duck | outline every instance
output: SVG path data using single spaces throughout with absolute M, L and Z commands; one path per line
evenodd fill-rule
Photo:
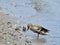
M 27 25 L 27 30 L 31 30 L 32 32 L 37 33 L 37 38 L 39 38 L 39 34 L 42 35 L 47 35 L 49 31 L 49 30 L 41 26 L 30 24 Z

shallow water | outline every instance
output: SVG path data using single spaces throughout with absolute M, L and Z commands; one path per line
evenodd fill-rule
M 40 6 L 39 8 L 40 4 L 38 7 L 34 6 L 37 8 L 31 7 L 35 5 L 32 5 L 32 2 L 33 4 L 32 0 L 19 0 L 20 1 L 16 0 L 0 0 L 0 7 L 2 7 L 2 9 L 0 9 L 0 12 L 6 12 L 6 13 L 11 15 L 9 16 L 12 16 L 16 18 L 18 18 L 19 22 L 18 20 L 17 25 L 19 24 L 25 26 L 29 23 L 35 24 L 36 25 L 40 25 L 50 30 L 49 34 L 45 36 L 41 36 L 41 34 L 38 41 L 36 38 L 36 33 L 35 35 L 32 31 L 28 31 L 27 30 L 26 35 L 33 38 L 31 39 L 33 43 L 31 44 L 34 45 L 59 45 L 60 43 L 59 44 L 60 40 L 60 35 L 59 37 L 60 33 L 60 4 L 59 6 L 60 2 L 59 4 L 60 1 L 58 0 L 47 0 L 45 1 L 43 0 L 46 5 L 45 7 L 42 1 L 41 5 L 42 4 L 43 4 L 42 7 L 43 7 L 40 11 Z M 37 3 L 38 1 L 38 5 L 39 4 L 38 0 L 33 0 L 33 1 Z M 15 7 L 15 5 L 16 5 L 16 6 Z M 28 35 L 28 33 L 29 33 L 29 34 Z

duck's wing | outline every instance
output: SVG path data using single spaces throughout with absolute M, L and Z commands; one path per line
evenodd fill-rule
M 31 30 L 34 32 L 40 32 L 41 28 L 42 27 L 37 26 L 33 25 L 35 26 L 32 26 Z
M 42 26 L 33 25 L 33 27 L 37 30 L 43 29 L 42 28 Z
M 41 29 L 40 27 L 34 26 L 31 28 L 32 31 L 36 33 L 40 33 Z

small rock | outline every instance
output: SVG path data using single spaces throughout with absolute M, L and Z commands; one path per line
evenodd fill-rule
M 7 44 L 10 44 L 10 42 L 7 42 Z
M 12 33 L 11 36 L 14 36 Z
M 27 43 L 31 43 L 31 41 L 27 40 L 26 41 Z
M 8 25 L 12 23 L 11 22 L 7 22 Z
M 23 37 L 20 36 L 19 38 L 21 39 Z

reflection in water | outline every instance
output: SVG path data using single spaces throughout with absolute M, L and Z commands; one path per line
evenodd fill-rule
M 38 45 L 42 44 L 40 45 L 44 45 L 47 44 L 47 40 L 44 38 L 38 38 L 40 39 L 34 38 L 36 39 L 32 39 L 32 41 L 35 45 L 39 44 Z

